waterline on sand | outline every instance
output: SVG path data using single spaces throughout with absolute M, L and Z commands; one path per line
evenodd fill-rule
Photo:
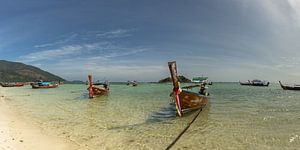
M 6 103 L 7 100 L 5 94 L 5 89 L 0 86 L 0 150 L 36 150 L 40 149 L 47 150 L 67 150 L 76 149 L 76 145 L 72 144 L 73 143 L 65 139 L 58 137 L 54 135 L 47 135 L 45 132 L 28 120 L 22 117 L 12 108 Z

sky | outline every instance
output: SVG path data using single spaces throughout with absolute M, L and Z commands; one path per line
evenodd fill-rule
M 162 1 L 158 0 L 145 1 L 137 0 L 47 0 L 0 0 L 0 59 L 20 62 L 32 65 L 60 76 L 68 80 L 86 80 L 88 74 L 92 74 L 95 78 L 102 80 L 117 81 L 135 80 L 140 81 L 157 81 L 170 75 L 167 65 L 167 61 L 177 61 L 178 73 L 190 78 L 197 76 L 208 76 L 211 81 L 223 81 L 227 82 L 252 79 L 260 79 L 275 82 L 279 80 L 287 82 L 300 82 L 300 1 L 296 0 L 169 0 Z

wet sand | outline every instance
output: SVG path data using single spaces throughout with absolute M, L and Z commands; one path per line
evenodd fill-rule
M 35 125 L 21 117 L 11 108 L 7 104 L 5 100 L 5 89 L 2 87 L 0 87 L 0 150 L 42 150 L 40 149 L 47 150 L 69 150 L 77 149 L 75 145 L 69 141 L 65 139 L 56 136 L 48 135 L 42 131 L 39 127 Z

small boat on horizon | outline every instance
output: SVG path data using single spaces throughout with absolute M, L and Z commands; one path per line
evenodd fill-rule
M 256 79 L 251 81 L 249 79 L 248 82 L 240 82 L 239 80 L 240 85 L 255 86 L 269 86 L 269 82 Z
M 200 77 L 194 77 L 192 78 L 192 82 L 198 84 L 196 83 L 201 84 L 205 84 L 212 85 L 212 82 L 208 80 L 208 77 L 198 76 Z
M 292 86 L 288 85 L 283 85 L 280 80 L 279 83 L 282 88 L 282 89 L 287 90 L 300 90 L 300 85 L 296 85 L 296 84 Z
M 239 80 L 240 85 L 251 85 L 251 82 L 249 80 L 246 82 L 240 82 Z
M 194 110 L 202 109 L 204 107 L 208 104 L 208 97 L 200 94 L 184 90 L 183 91 L 180 87 L 180 84 L 178 79 L 176 63 L 175 61 L 171 62 L 168 62 L 169 69 L 170 71 L 171 77 L 173 84 L 173 92 L 170 94 L 174 97 L 177 113 L 180 117 L 181 116 L 186 113 L 190 112 Z
M 131 85 L 135 87 L 136 86 L 138 85 L 138 82 L 134 80 L 135 81 L 127 81 L 126 85 L 129 86 Z
M 59 84 L 48 81 L 45 81 L 39 80 L 39 81 L 32 83 L 31 84 L 32 88 L 35 89 L 40 89 L 55 88 L 59 86 L 57 85 Z

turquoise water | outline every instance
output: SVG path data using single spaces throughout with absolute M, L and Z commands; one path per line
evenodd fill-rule
M 110 87 L 111 90 L 109 95 L 92 99 L 87 99 L 87 91 L 85 85 L 63 85 L 54 89 L 32 89 L 28 86 L 17 88 L 5 88 L 7 103 L 17 110 L 19 114 L 28 118 L 47 132 L 70 140 L 79 145 L 79 149 L 165 149 L 176 137 L 186 125 L 196 114 L 195 112 L 181 118 L 177 117 L 170 111 L 165 116 L 158 116 L 164 109 L 170 107 L 169 103 L 171 100 L 169 94 L 172 88 L 172 84 L 145 84 L 134 87 L 118 84 L 112 84 Z M 300 145 L 300 91 L 288 91 L 282 90 L 278 84 L 272 84 L 268 87 L 257 87 L 241 86 L 237 83 L 216 83 L 208 88 L 211 95 L 209 99 L 210 103 L 200 114 L 196 120 L 189 129 L 175 145 L 172 149 L 299 149 Z

